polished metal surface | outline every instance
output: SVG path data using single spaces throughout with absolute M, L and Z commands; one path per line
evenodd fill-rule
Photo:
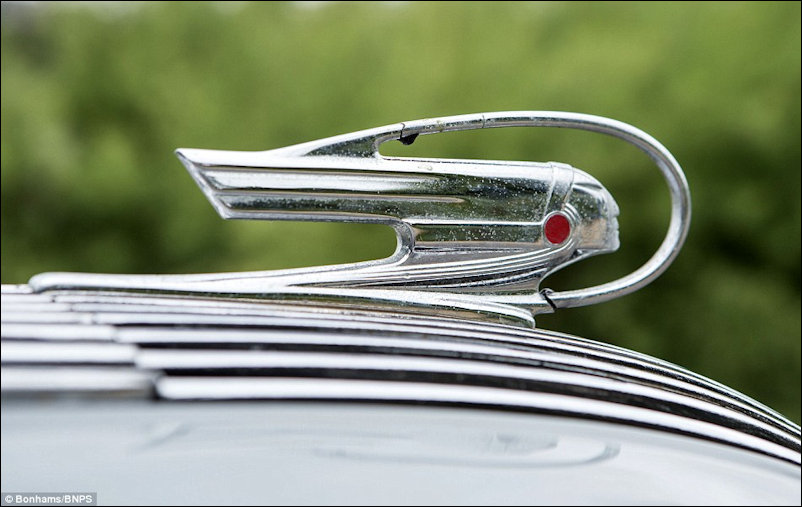
M 25 286 L 11 286 L 2 294 L 2 388 L 5 399 L 28 399 L 34 394 L 51 398 L 131 398 L 188 401 L 227 400 L 257 402 L 266 400 L 349 401 L 473 406 L 592 419 L 661 430 L 727 444 L 800 464 L 800 427 L 748 397 L 670 363 L 605 344 L 546 331 L 446 317 L 363 309 L 348 310 L 305 302 L 233 301 L 194 296 L 163 296 L 86 291 L 53 291 L 43 294 L 26 293 Z
M 526 414 L 470 408 L 315 402 L 238 403 L 234 402 L 174 403 L 71 401 L 61 403 L 7 402 L 2 413 L 2 484 L 19 491 L 95 490 L 102 505 L 386 505 L 797 505 L 800 494 L 800 466 L 734 447 L 665 432 L 556 415 Z
M 115 275 L 48 273 L 35 276 L 29 284 L 37 292 L 59 289 L 109 290 L 247 297 L 271 300 L 312 300 L 328 304 L 363 307 L 404 306 L 431 313 L 454 311 L 477 318 L 534 325 L 533 314 L 605 301 L 638 290 L 661 274 L 677 254 L 686 236 L 690 218 L 690 195 L 682 170 L 670 153 L 651 136 L 627 124 L 601 117 L 573 113 L 524 111 L 475 114 L 406 122 L 263 152 L 244 152 L 180 149 L 177 154 L 222 218 L 367 222 L 391 225 L 398 234 L 398 248 L 388 259 L 345 265 L 279 271 L 185 275 Z M 565 164 L 476 160 L 396 158 L 380 156 L 379 145 L 393 139 L 409 144 L 418 136 L 443 132 L 501 127 L 553 127 L 586 130 L 616 137 L 637 147 L 651 157 L 665 178 L 671 194 L 671 220 L 663 244 L 647 263 L 624 278 L 598 286 L 561 293 L 539 288 L 544 276 L 589 256 L 618 249 L 618 205 L 606 189 L 590 175 Z
M 58 462 L 82 442 L 110 451 L 98 460 L 79 458 L 76 474 L 97 477 L 124 498 L 154 499 L 129 490 L 103 472 L 103 462 L 121 463 L 121 453 L 130 456 L 128 474 L 158 486 L 149 468 L 171 462 L 189 475 L 206 476 L 220 449 L 230 461 L 240 421 L 260 421 L 241 439 L 269 453 L 252 452 L 228 464 L 238 478 L 250 467 L 312 466 L 319 455 L 346 457 L 360 463 L 348 471 L 361 477 L 378 462 L 405 481 L 418 473 L 397 464 L 538 470 L 543 481 L 576 480 L 573 469 L 596 466 L 599 473 L 643 473 L 653 480 L 673 471 L 671 495 L 653 496 L 647 486 L 628 497 L 600 482 L 543 496 L 533 503 L 598 501 L 602 494 L 614 501 L 688 500 L 683 488 L 702 482 L 692 463 L 709 465 L 716 492 L 708 498 L 693 492 L 694 503 L 755 499 L 780 502 L 797 495 L 802 446 L 799 426 L 747 396 L 673 364 L 616 346 L 533 328 L 534 314 L 600 302 L 633 292 L 658 277 L 675 258 L 688 232 L 690 195 L 679 165 L 662 145 L 634 127 L 604 118 L 573 113 L 515 112 L 471 115 L 407 122 L 260 153 L 180 149 L 177 154 L 223 218 L 373 222 L 393 226 L 398 236 L 398 250 L 388 259 L 345 265 L 277 271 L 183 275 L 122 275 L 47 273 L 33 277 L 28 285 L 2 285 L 2 324 L 3 480 L 25 488 L 40 460 L 20 454 L 47 433 L 43 449 Z M 539 286 L 547 275 L 587 256 L 614 251 L 618 246 L 618 206 L 607 190 L 589 174 L 561 163 L 395 158 L 379 155 L 379 145 L 393 139 L 408 144 L 420 135 L 459 130 L 517 126 L 586 129 L 621 139 L 647 152 L 664 176 L 671 194 L 671 217 L 664 243 L 646 264 L 619 280 L 575 291 L 555 292 Z M 461 438 L 462 424 L 449 423 L 425 437 L 428 444 L 410 452 L 381 436 L 367 447 L 350 448 L 349 439 L 378 434 L 372 425 L 384 410 L 404 415 L 398 431 L 441 424 L 440 416 L 490 420 L 490 448 L 501 448 L 500 454 L 435 448 Z M 282 457 L 281 449 L 300 449 L 284 426 L 306 410 L 326 412 L 302 439 L 314 459 Z M 221 412 L 227 421 L 197 436 L 195 429 Z M 524 440 L 499 435 L 513 418 Z M 329 486 L 329 495 L 349 492 L 351 501 L 373 497 Z M 153 428 L 127 427 L 125 421 L 163 421 Z M 327 422 L 352 428 L 352 434 L 328 433 Z M 516 488 L 509 501 L 533 500 L 525 488 Z M 55 491 L 63 478 L 76 479 L 58 473 L 45 485 Z M 450 489 L 444 497 L 452 503 L 462 497 Z M 508 453 L 511 447 L 525 449 L 526 458 Z M 212 486 L 206 499 L 218 498 L 219 486 Z M 263 417 L 284 418 L 274 428 Z M 761 476 L 751 486 L 737 478 Z M 328 415 L 341 411 L 351 422 Z M 255 498 L 252 488 L 240 498 Z

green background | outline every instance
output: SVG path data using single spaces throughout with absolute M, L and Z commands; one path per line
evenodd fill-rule
M 176 273 L 277 268 L 350 261 L 387 256 L 396 245 L 392 231 L 378 226 L 221 221 L 171 152 L 178 147 L 248 150 L 268 149 L 375 126 L 426 117 L 497 110 L 564 110 L 600 114 L 636 125 L 663 141 L 685 168 L 694 199 L 693 227 L 682 254 L 662 278 L 638 293 L 597 307 L 564 311 L 538 319 L 539 326 L 618 344 L 677 363 L 739 389 L 800 421 L 800 3 L 291 3 L 28 5 L 2 3 L 2 282 L 18 283 L 43 270 Z M 625 144 L 585 133 L 506 129 L 425 137 L 409 147 L 389 146 L 387 154 L 561 161 L 589 171 L 609 188 L 621 206 L 621 251 L 571 267 L 546 282 L 556 289 L 579 288 L 625 274 L 644 262 L 660 242 L 667 223 L 667 193 L 658 174 L 643 154 Z

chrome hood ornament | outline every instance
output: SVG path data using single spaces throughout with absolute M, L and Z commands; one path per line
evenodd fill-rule
M 406 122 L 263 152 L 247 152 L 181 149 L 176 153 L 222 218 L 359 222 L 391 225 L 397 233 L 398 245 L 394 255 L 382 260 L 334 266 L 274 271 L 187 275 L 117 275 L 46 273 L 31 278 L 30 287 L 37 292 L 52 290 L 87 290 L 139 292 L 272 300 L 317 300 L 344 307 L 409 306 L 415 311 L 456 312 L 481 318 L 534 324 L 533 315 L 560 308 L 588 305 L 633 292 L 657 278 L 675 258 L 685 238 L 690 220 L 690 197 L 684 174 L 673 156 L 656 140 L 630 125 L 601 117 L 571 113 L 526 111 L 475 114 Z M 525 126 L 570 128 L 597 132 L 622 139 L 646 152 L 660 169 L 670 189 L 672 212 L 667 235 L 655 255 L 638 270 L 616 281 L 580 290 L 558 292 L 539 288 L 543 277 L 573 262 L 618 248 L 618 206 L 608 191 L 592 176 L 567 164 L 551 163 L 385 157 L 379 154 L 379 145 L 393 139 L 409 145 L 420 135 L 472 129 Z
M 277 479 L 284 491 L 301 491 L 317 473 L 328 478 L 315 494 L 364 504 L 387 497 L 383 487 L 363 494 L 366 473 L 386 482 L 418 485 L 421 467 L 454 470 L 456 489 L 439 497 L 473 500 L 460 489 L 467 472 L 481 478 L 494 468 L 519 475 L 496 489 L 532 499 L 532 477 L 573 485 L 598 469 L 603 477 L 631 471 L 648 484 L 663 484 L 656 498 L 604 481 L 582 485 L 583 497 L 555 488 L 552 504 L 615 497 L 628 504 L 661 497 L 696 503 L 700 469 L 710 490 L 700 503 L 743 498 L 790 503 L 799 497 L 800 429 L 796 424 L 749 397 L 677 365 L 622 348 L 542 329 L 524 329 L 538 312 L 599 302 L 639 289 L 664 271 L 684 241 L 690 214 L 688 189 L 679 166 L 664 148 L 643 132 L 610 119 L 567 113 L 520 112 L 482 114 L 405 123 L 261 153 L 179 150 L 179 156 L 223 218 L 341 220 L 389 224 L 398 232 L 398 249 L 389 259 L 345 265 L 269 272 L 155 276 L 49 273 L 35 276 L 28 285 L 0 285 L 2 433 L 2 482 L 24 492 L 32 482 L 51 492 L 66 483 L 62 473 L 42 478 L 41 469 L 72 470 L 76 480 L 87 477 L 124 502 L 148 483 L 155 503 L 164 503 L 164 491 L 178 491 L 168 502 L 185 502 L 175 484 L 206 482 L 205 497 L 230 501 L 230 485 L 240 481 L 239 500 L 264 502 L 266 488 L 252 477 L 277 466 L 294 468 Z M 393 138 L 407 143 L 423 133 L 504 126 L 577 127 L 614 136 L 636 145 L 652 157 L 671 188 L 672 214 L 666 239 L 650 261 L 618 281 L 575 291 L 552 293 L 540 287 L 544 276 L 577 260 L 617 249 L 618 209 L 611 195 L 592 177 L 565 164 L 388 158 L 378 155 L 378 145 Z M 161 477 L 165 466 L 186 472 Z M 304 503 L 304 497 L 292 494 L 288 503 Z M 427 497 L 408 497 L 409 503 L 426 503 Z

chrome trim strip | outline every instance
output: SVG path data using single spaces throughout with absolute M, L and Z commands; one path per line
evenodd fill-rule
M 157 380 L 156 389 L 161 397 L 172 400 L 323 400 L 452 404 L 522 410 L 548 414 L 578 417 L 660 429 L 724 443 L 755 451 L 800 465 L 800 453 L 760 438 L 714 424 L 668 413 L 597 400 L 582 399 L 556 394 L 483 387 L 403 382 L 333 379 L 324 383 L 316 379 L 235 377 L 221 378 L 199 377 L 168 377 Z

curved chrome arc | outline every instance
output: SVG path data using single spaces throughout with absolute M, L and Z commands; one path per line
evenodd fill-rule
M 556 292 L 545 289 L 545 295 L 556 308 L 578 307 L 605 301 L 634 292 L 650 283 L 666 270 L 676 257 L 684 242 L 690 225 L 691 213 L 690 193 L 686 178 L 679 164 L 670 152 L 652 136 L 629 124 L 599 116 L 576 113 L 548 111 L 518 111 L 512 112 L 481 113 L 428 119 L 402 123 L 400 131 L 397 123 L 385 129 L 374 129 L 336 138 L 338 147 L 351 145 L 364 147 L 368 138 L 372 137 L 373 156 L 378 156 L 379 146 L 390 139 L 413 140 L 417 136 L 444 132 L 506 127 L 551 127 L 584 130 L 609 135 L 633 145 L 648 155 L 658 167 L 669 188 L 671 199 L 671 214 L 668 229 L 663 241 L 653 256 L 642 266 L 628 275 L 613 281 L 583 289 Z M 312 152 L 325 153 L 324 147 L 318 144 Z
M 177 154 L 220 215 L 227 219 L 255 219 L 370 222 L 394 226 L 398 237 L 398 249 L 390 258 L 367 262 L 294 270 L 184 275 L 100 275 L 53 273 L 39 274 L 28 282 L 36 292 L 65 289 L 136 291 L 277 299 L 315 298 L 350 305 L 400 305 L 440 311 L 451 307 L 480 317 L 534 325 L 533 315 L 561 308 L 594 304 L 633 292 L 657 278 L 675 258 L 687 234 L 691 214 L 689 190 L 682 169 L 670 153 L 651 136 L 627 124 L 598 116 L 561 112 L 523 111 L 473 114 L 405 122 L 262 152 L 181 149 Z M 657 164 L 670 188 L 672 213 L 666 237 L 651 259 L 635 271 L 617 280 L 589 288 L 558 292 L 540 288 L 540 281 L 554 271 L 589 256 L 615 251 L 618 247 L 618 207 L 610 193 L 591 175 L 565 164 L 526 162 L 382 157 L 378 151 L 381 144 L 394 139 L 409 144 L 418 136 L 450 131 L 522 126 L 570 128 L 600 133 L 621 139 L 641 149 Z M 556 243 L 547 239 L 546 218 L 554 211 L 572 217 L 569 233 Z

